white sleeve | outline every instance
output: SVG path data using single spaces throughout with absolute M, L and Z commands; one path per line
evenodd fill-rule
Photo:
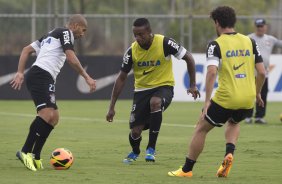
M 183 58 L 187 51 L 184 47 L 181 46 L 179 49 L 178 53 L 174 55 L 178 60 L 179 58 L 179 60 Z
M 30 44 L 36 52 L 36 57 L 39 53 L 40 49 L 40 43 L 37 39 L 37 41 L 35 41 Z
M 219 67 L 219 60 L 218 60 L 214 58 L 215 59 L 209 59 L 208 57 L 207 62 L 207 66 L 213 65 Z

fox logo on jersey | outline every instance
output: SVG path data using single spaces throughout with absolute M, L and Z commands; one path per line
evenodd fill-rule
M 70 38 L 69 31 L 63 31 L 64 45 L 68 44 L 72 44 L 70 42 Z

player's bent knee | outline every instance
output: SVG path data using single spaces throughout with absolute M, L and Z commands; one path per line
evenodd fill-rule
M 45 109 L 41 109 L 38 113 L 38 114 L 41 118 L 45 120 L 45 122 L 53 126 L 53 128 L 56 124 L 57 125 L 59 119 L 59 115 L 57 110 L 55 110 L 52 108 L 43 108 Z

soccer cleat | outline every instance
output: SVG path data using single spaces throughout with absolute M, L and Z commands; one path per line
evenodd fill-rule
M 152 148 L 150 147 L 146 150 L 146 154 L 145 158 L 146 162 L 155 162 L 155 150 Z
M 36 169 L 44 169 L 42 162 L 42 159 L 36 160 L 37 159 L 33 159 L 34 165 Z
M 245 123 L 247 124 L 251 124 L 252 122 L 252 118 L 245 118 Z
M 231 169 L 233 160 L 233 155 L 230 153 L 226 155 L 221 165 L 218 170 L 216 175 L 218 176 L 216 177 L 227 177 Z
M 17 157 L 25 166 L 26 167 L 31 170 L 34 171 L 36 171 L 37 170 L 34 165 L 33 160 L 33 155 L 30 153 L 25 154 L 24 152 L 18 151 L 16 154 Z
M 123 163 L 129 164 L 137 160 L 137 159 L 139 155 L 140 154 L 135 154 L 134 152 L 130 152 L 127 157 L 123 160 Z
M 170 176 L 177 177 L 192 177 L 193 175 L 192 171 L 186 172 L 183 171 L 181 166 L 178 170 L 168 172 L 169 177 Z
M 255 118 L 255 123 L 258 124 L 267 124 L 266 120 L 265 120 L 262 118 Z

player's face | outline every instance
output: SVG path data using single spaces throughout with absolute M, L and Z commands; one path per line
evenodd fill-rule
M 88 28 L 84 25 L 76 24 L 73 31 L 74 38 L 77 39 L 82 38 L 80 37 L 84 36 L 85 33 L 87 29 Z
M 152 36 L 151 31 L 147 26 L 143 26 L 139 27 L 134 26 L 133 29 L 133 33 L 135 38 L 137 42 L 141 47 L 146 49 L 150 47 L 151 43 Z

